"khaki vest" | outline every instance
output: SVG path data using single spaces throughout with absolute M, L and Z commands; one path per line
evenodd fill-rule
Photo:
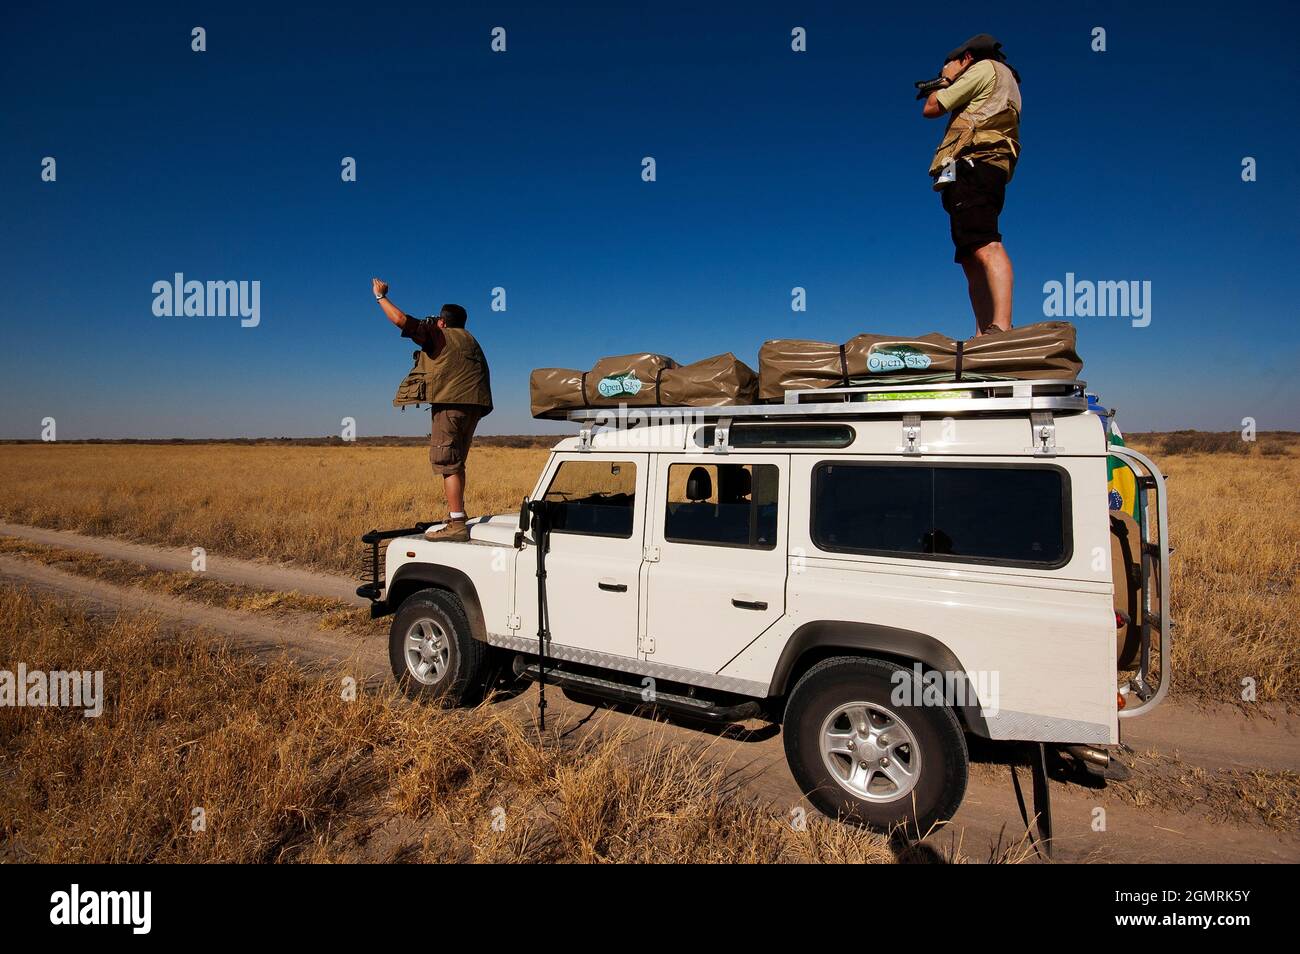
M 443 332 L 445 343 L 437 358 L 431 357 L 423 350 L 413 352 L 414 366 L 400 384 L 393 402 L 394 406 L 421 404 L 442 405 L 470 405 L 484 408 L 484 416 L 492 410 L 489 369 L 481 348 L 475 338 L 466 329 L 446 328 Z
M 935 152 L 929 172 L 932 177 L 939 176 L 948 162 L 961 158 L 979 159 L 992 162 L 1006 169 L 1009 182 L 1020 152 L 1019 125 L 1021 100 L 1018 85 L 1010 69 L 1000 62 L 989 60 L 994 69 L 995 85 L 992 94 L 974 109 L 969 107 L 952 116 L 939 146 Z

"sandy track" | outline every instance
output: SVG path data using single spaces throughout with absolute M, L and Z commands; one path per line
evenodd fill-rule
M 287 656 L 299 664 L 341 665 L 354 663 L 367 679 L 378 680 L 389 675 L 386 647 L 374 642 L 363 643 L 354 637 L 318 629 L 316 617 L 306 616 L 277 619 L 224 609 L 145 590 L 106 583 L 12 556 L 0 555 L 0 580 L 23 585 L 34 592 L 72 598 L 94 615 L 108 615 L 120 611 L 145 612 L 156 616 L 166 631 L 180 635 L 202 631 L 226 638 L 258 656 Z
M 1052 783 L 1058 861 L 1300 861 L 1300 835 L 1216 822 L 1195 811 L 1186 813 L 1134 808 L 1077 785 Z M 347 664 L 362 682 L 390 679 L 382 630 L 367 640 L 318 629 L 312 616 L 285 622 L 88 579 L 15 557 L 0 556 L 0 578 L 43 592 L 78 597 L 92 612 L 143 611 L 157 615 L 165 628 L 180 635 L 198 629 L 210 630 L 258 654 L 286 654 L 302 664 Z M 1148 717 L 1125 723 L 1125 740 L 1139 751 L 1156 750 L 1212 772 L 1224 768 L 1300 771 L 1300 744 L 1296 719 L 1276 709 L 1270 716 L 1248 719 L 1232 707 L 1196 708 L 1167 704 Z M 786 767 L 779 734 L 741 739 L 704 736 L 688 728 L 602 710 L 587 726 L 629 728 L 638 736 L 664 731 L 684 742 L 708 741 L 722 762 L 745 773 L 749 790 L 786 812 L 805 805 Z M 928 840 L 942 854 L 956 841 L 964 854 L 980 860 L 999 837 L 1015 841 L 1024 830 L 1005 769 L 976 770 L 953 826 Z M 355 600 L 350 579 L 298 569 L 209 557 L 209 575 L 231 582 Z M 0 533 L 173 570 L 189 570 L 189 551 L 100 539 L 67 532 L 0 524 Z M 590 707 L 577 705 L 551 690 L 551 717 L 577 724 L 593 714 Z M 527 692 L 500 704 L 531 719 L 536 693 Z M 1094 831 L 1095 808 L 1105 808 L 1106 831 Z
M 368 601 L 354 593 L 358 582 L 346 576 L 291 567 L 230 558 L 210 552 L 205 553 L 207 577 L 221 581 L 339 599 L 359 605 L 368 605 Z M 193 557 L 189 549 L 146 545 L 110 538 L 96 537 L 73 532 L 0 522 L 0 535 L 7 535 L 37 543 L 94 553 L 109 558 L 136 562 L 164 570 L 190 572 Z

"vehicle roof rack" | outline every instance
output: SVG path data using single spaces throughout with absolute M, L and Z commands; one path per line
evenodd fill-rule
M 733 420 L 802 420 L 824 418 L 862 418 L 906 415 L 951 416 L 1028 412 L 1081 412 L 1089 409 L 1085 393 L 1086 382 L 1075 379 L 1044 379 L 893 385 L 865 385 L 844 387 L 786 390 L 783 402 L 757 405 L 692 407 L 626 406 L 575 409 L 567 412 L 567 419 L 574 422 L 610 422 L 630 419 L 642 423 L 679 422 L 685 417 L 696 420 L 729 418 Z

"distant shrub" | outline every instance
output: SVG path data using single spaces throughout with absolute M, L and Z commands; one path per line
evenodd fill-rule
M 1238 432 L 1214 432 L 1180 431 L 1164 435 L 1162 452 L 1166 454 L 1220 453 L 1243 455 L 1250 453 L 1251 444 L 1243 440 Z
M 1173 432 L 1127 433 L 1126 442 L 1156 455 L 1212 454 L 1252 455 L 1257 451 L 1260 456 L 1274 458 L 1291 456 L 1294 448 L 1300 448 L 1300 434 L 1289 431 L 1259 431 L 1254 441 L 1243 440 L 1239 431 L 1209 432 L 1185 430 Z

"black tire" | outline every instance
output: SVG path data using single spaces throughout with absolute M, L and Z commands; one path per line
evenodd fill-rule
M 401 604 L 390 629 L 389 654 L 392 671 L 403 693 L 414 701 L 452 707 L 476 704 L 482 697 L 486 686 L 488 671 L 488 646 L 473 638 L 465 610 L 458 597 L 446 590 L 426 589 L 414 593 Z M 425 645 L 425 652 L 413 647 L 414 659 L 407 651 L 408 640 L 418 625 L 428 637 L 437 639 Z M 429 667 L 421 673 L 419 663 L 424 661 Z M 433 662 L 435 655 L 442 661 L 436 666 Z
M 963 798 L 968 778 L 968 754 L 964 734 L 951 707 L 935 705 L 898 706 L 891 698 L 898 677 L 920 685 L 912 671 L 882 660 L 859 657 L 835 657 L 820 662 L 803 675 L 790 694 L 784 718 L 784 746 L 791 771 L 808 800 L 823 814 L 885 832 L 904 825 L 909 837 L 924 836 L 934 824 L 952 818 Z M 915 742 L 893 750 L 892 767 L 889 754 L 861 742 L 847 716 L 828 724 L 839 708 L 858 702 L 870 704 L 871 709 L 858 710 L 885 727 L 884 742 L 897 744 L 898 732 L 891 738 L 887 731 L 891 716 Z M 822 756 L 823 728 L 850 735 L 842 745 L 868 755 L 869 761 L 853 765 L 856 757 L 833 751 Z M 882 761 L 896 773 L 910 764 L 917 769 L 905 792 L 879 768 Z M 840 776 L 853 772 L 861 785 L 865 764 L 876 771 L 864 776 L 871 799 L 857 795 Z M 837 776 L 829 763 L 841 771 Z

